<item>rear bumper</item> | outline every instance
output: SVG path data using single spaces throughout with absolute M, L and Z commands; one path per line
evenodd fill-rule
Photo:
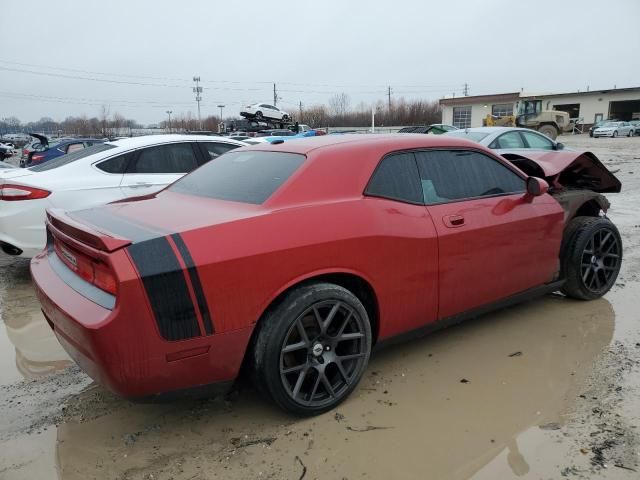
M 45 216 L 45 209 L 50 205 L 47 199 L 35 200 L 8 202 L 2 201 L 0 208 L 0 242 L 14 246 L 22 251 L 21 257 L 31 258 L 38 254 L 44 247 L 46 243 Z
M 85 297 L 72 288 L 57 274 L 48 257 L 56 253 L 42 252 L 32 259 L 31 271 L 36 291 L 43 312 L 59 341 L 72 359 L 95 381 L 124 397 L 146 399 L 163 394 L 234 380 L 238 374 L 253 327 L 239 330 L 180 341 L 166 341 L 160 337 L 138 277 L 121 283 L 116 303 L 113 309 L 103 307 Z M 133 268 L 123 276 L 131 278 Z M 125 251 L 119 251 L 120 255 L 126 259 Z

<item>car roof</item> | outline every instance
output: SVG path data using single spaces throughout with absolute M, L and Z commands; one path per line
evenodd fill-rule
M 123 139 L 105 142 L 105 143 L 126 149 L 133 149 L 152 145 L 159 144 L 183 141 L 209 141 L 216 141 L 220 142 L 238 144 L 238 141 L 233 140 L 226 137 L 219 136 L 201 135 L 165 134 L 167 135 L 149 135 L 136 137 L 132 137 Z
M 276 144 L 267 143 L 246 147 L 246 149 L 272 151 L 280 151 L 292 153 L 307 154 L 313 151 L 341 145 L 348 144 L 353 147 L 373 148 L 377 150 L 393 151 L 406 149 L 448 147 L 456 147 L 486 149 L 477 143 L 469 140 L 440 135 L 406 134 L 346 134 L 342 135 L 325 135 L 308 137 Z

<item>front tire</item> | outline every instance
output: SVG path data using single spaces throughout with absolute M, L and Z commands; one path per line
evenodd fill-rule
M 259 328 L 253 353 L 255 380 L 259 389 L 270 396 L 276 404 L 288 412 L 305 416 L 317 415 L 334 408 L 347 398 L 359 382 L 368 364 L 372 343 L 372 335 L 368 315 L 360 300 L 345 288 L 330 283 L 318 283 L 299 287 L 289 292 L 281 302 L 267 313 Z
M 614 131 L 612 135 L 612 138 L 616 138 L 618 136 L 618 132 L 616 131 Z
M 263 118 L 263 113 L 261 111 L 257 111 L 255 114 L 256 119 L 260 119 L 259 120 Z
M 566 281 L 562 289 L 563 293 L 570 297 L 583 300 L 589 300 L 601 297 L 615 284 L 621 265 L 622 257 L 622 241 L 618 229 L 610 220 L 604 217 L 575 217 L 566 228 L 561 251 L 561 266 L 562 274 Z

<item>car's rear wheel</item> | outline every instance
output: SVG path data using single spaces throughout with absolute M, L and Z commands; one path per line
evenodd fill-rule
M 629 132 L 627 136 L 630 137 L 632 137 L 634 134 L 633 130 L 629 130 Z
M 258 119 L 262 119 L 263 117 L 263 113 L 260 111 L 258 111 L 255 113 L 255 117 Z
M 283 409 L 299 415 L 317 415 L 335 407 L 348 397 L 360 380 L 367 366 L 372 343 L 372 333 L 366 310 L 358 298 L 344 288 L 330 283 L 319 283 L 299 287 L 288 293 L 281 303 L 266 314 L 259 328 L 253 354 L 255 379 L 261 391 L 265 392 Z
M 566 295 L 577 299 L 588 300 L 601 297 L 613 286 L 616 280 L 621 266 L 622 256 L 622 241 L 618 229 L 610 220 L 604 217 L 575 217 L 566 228 L 561 252 L 562 272 L 566 281 L 562 290 Z

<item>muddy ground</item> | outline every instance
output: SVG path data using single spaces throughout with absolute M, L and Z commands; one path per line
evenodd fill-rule
M 610 215 L 622 232 L 625 249 L 623 269 L 615 288 L 603 299 L 579 303 L 553 294 L 375 354 L 359 389 L 338 409 L 316 418 L 302 420 L 285 415 L 246 386 L 227 398 L 151 405 L 134 404 L 117 398 L 96 385 L 69 361 L 44 322 L 30 284 L 28 262 L 0 255 L 0 479 L 252 479 L 506 479 L 519 477 L 533 479 L 640 479 L 640 208 L 640 137 L 594 140 L 585 135 L 560 139 L 570 147 L 593 150 L 623 182 L 623 193 L 609 196 L 613 206 Z

